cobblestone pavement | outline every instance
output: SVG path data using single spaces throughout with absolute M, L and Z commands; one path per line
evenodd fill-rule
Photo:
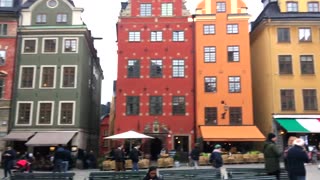
M 318 165 L 312 164 L 308 164 L 306 165 L 307 173 L 307 180 L 319 180 L 320 178 L 320 169 L 318 169 Z M 89 176 L 90 172 L 100 171 L 97 169 L 84 170 L 76 169 L 75 169 L 70 172 L 75 172 L 76 174 L 74 180 L 84 180 Z M 231 164 L 233 165 L 227 164 L 229 165 L 225 165 L 225 167 L 264 167 L 264 164 Z M 193 169 L 193 167 L 183 166 L 175 168 L 169 168 L 172 169 Z M 208 170 L 212 167 L 208 166 L 200 166 L 201 169 L 208 169 Z M 3 169 L 1 169 L 0 172 L 0 177 L 3 177 Z

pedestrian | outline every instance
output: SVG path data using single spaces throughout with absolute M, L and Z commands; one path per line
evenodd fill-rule
M 29 164 L 29 173 L 32 173 L 33 172 L 35 159 L 34 155 L 32 153 L 28 153 L 26 158 Z
M 71 155 L 71 151 L 69 150 L 65 147 L 63 149 L 63 157 L 62 166 L 62 170 L 63 172 L 67 172 L 69 168 L 69 164 L 71 164 L 72 159 Z
M 8 175 L 10 176 L 12 175 L 11 170 L 13 167 L 15 163 L 14 164 L 16 157 L 16 151 L 10 146 L 8 146 L 6 151 L 3 153 L 2 157 L 4 172 L 5 179 Z
M 96 159 L 96 158 L 92 149 L 91 151 L 90 149 L 87 160 L 89 165 L 88 167 L 90 168 L 94 168 L 92 169 L 96 168 L 96 162 L 97 164 Z
M 192 150 L 190 154 L 190 159 L 192 160 L 192 164 L 193 164 L 195 169 L 198 169 L 199 168 L 198 164 L 199 166 L 199 162 L 200 150 L 198 144 L 195 144 L 195 146 Z
M 114 159 L 116 164 L 115 165 L 115 171 L 121 171 L 125 170 L 123 168 L 123 164 L 124 154 L 122 148 L 123 150 L 123 145 L 121 145 L 123 144 L 119 145 L 117 149 L 114 150 Z
M 132 149 L 130 153 L 130 158 L 132 161 L 132 171 L 139 171 L 139 165 L 138 167 L 139 157 L 141 154 L 139 149 L 140 147 L 139 143 L 138 145 L 137 145 L 133 148 Z
M 303 139 L 299 138 L 298 138 L 293 142 L 294 146 L 288 150 L 287 159 L 288 170 L 289 178 L 291 180 L 306 180 L 306 170 L 304 164 L 304 163 L 308 163 L 309 160 L 308 155 L 305 148 L 304 147 L 305 143 Z
M 62 163 L 64 159 L 65 153 L 64 149 L 61 144 L 59 144 L 54 154 L 53 164 L 54 164 L 53 172 L 63 172 L 64 168 L 63 170 L 63 163 Z
M 159 174 L 158 176 L 157 168 L 155 166 L 151 166 L 148 171 L 146 175 L 143 179 L 144 180 L 163 180 L 163 179 Z
M 268 175 L 272 175 L 276 176 L 277 180 L 281 179 L 280 178 L 280 158 L 282 154 L 278 148 L 277 147 L 276 143 L 275 143 L 277 139 L 276 135 L 273 133 L 269 133 L 265 142 L 263 151 L 265 159 L 265 168 L 268 174 Z
M 214 149 L 211 154 L 210 157 L 209 161 L 210 161 L 215 169 L 216 174 L 217 178 L 220 178 L 221 176 L 221 168 L 223 165 L 223 160 L 221 154 L 221 146 L 220 144 L 216 144 L 214 147 Z
M 288 139 L 288 142 L 286 147 L 285 147 L 283 155 L 284 159 L 284 165 L 286 170 L 288 171 L 287 168 L 287 155 L 288 151 L 292 146 L 293 148 L 293 143 L 295 139 L 296 139 L 298 138 L 294 136 L 290 136 Z

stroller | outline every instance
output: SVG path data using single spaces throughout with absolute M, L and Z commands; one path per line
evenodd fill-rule
M 14 170 L 17 172 L 29 172 L 30 168 L 30 162 L 26 161 L 28 160 L 22 159 L 20 160 L 18 160 L 14 166 Z

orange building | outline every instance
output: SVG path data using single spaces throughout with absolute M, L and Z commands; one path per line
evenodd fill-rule
M 196 15 L 192 16 L 195 24 L 196 62 L 195 70 L 196 82 L 196 115 L 198 128 L 197 137 L 207 142 L 222 143 L 226 146 L 241 146 L 242 142 L 263 141 L 265 138 L 259 130 L 254 124 L 253 114 L 252 85 L 250 58 L 250 48 L 248 24 L 249 16 L 246 5 L 240 0 L 203 0 L 198 6 L 196 10 Z

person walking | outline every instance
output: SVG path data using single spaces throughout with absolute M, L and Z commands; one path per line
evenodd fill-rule
M 288 141 L 287 145 L 284 150 L 283 154 L 284 162 L 285 169 L 288 171 L 287 168 L 287 154 L 289 149 L 294 146 L 293 143 L 294 140 L 298 138 L 294 136 L 290 136 L 288 139 Z
M 139 160 L 139 156 L 141 155 L 139 148 L 140 148 L 140 145 L 137 145 L 133 148 L 132 149 L 130 153 L 130 158 L 132 161 L 132 171 L 139 171 L 139 167 L 138 164 Z
M 214 149 L 211 154 L 210 157 L 209 161 L 210 161 L 215 169 L 216 173 L 216 175 L 219 179 L 221 176 L 221 168 L 223 165 L 223 160 L 221 154 L 221 146 L 220 144 L 216 144 L 214 147 Z
M 114 150 L 114 159 L 116 164 L 115 171 L 124 171 L 124 168 L 123 161 L 125 157 L 124 156 L 123 147 L 122 143 L 121 145 L 119 145 L 117 149 Z
M 5 179 L 8 175 L 10 176 L 12 175 L 11 170 L 13 168 L 15 159 L 16 157 L 16 151 L 10 146 L 8 146 L 6 151 L 3 153 L 2 157 L 4 172 Z
M 304 163 L 308 163 L 309 159 L 308 155 L 305 148 L 304 147 L 305 143 L 303 139 L 299 138 L 298 138 L 293 141 L 294 146 L 288 150 L 287 158 L 287 162 L 289 178 L 291 180 L 306 180 L 306 170 L 304 164 Z
M 275 143 L 277 139 L 276 135 L 273 133 L 269 133 L 265 142 L 263 151 L 265 159 L 265 168 L 269 176 L 270 175 L 275 175 L 277 179 L 278 180 L 280 179 L 280 158 L 282 154 Z
M 54 160 L 53 158 L 54 167 L 53 172 L 63 172 L 64 170 L 63 162 L 65 158 L 65 151 L 61 144 L 59 144 L 54 154 Z
M 190 155 L 190 159 L 191 159 L 195 169 L 198 169 L 199 168 L 198 164 L 199 166 L 199 162 L 200 150 L 198 144 L 195 144 L 195 146 L 191 152 Z

